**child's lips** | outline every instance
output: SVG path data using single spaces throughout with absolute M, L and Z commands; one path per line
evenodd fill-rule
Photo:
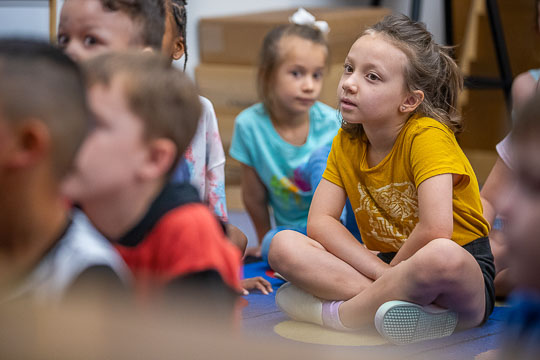
M 297 99 L 300 103 L 307 104 L 311 104 L 315 102 L 315 100 L 310 98 L 297 98 Z
M 341 98 L 340 100 L 340 104 L 341 108 L 348 109 L 356 108 L 357 106 L 355 103 L 350 100 L 346 98 Z

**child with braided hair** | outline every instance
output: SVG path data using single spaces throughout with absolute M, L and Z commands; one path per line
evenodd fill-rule
M 212 103 L 200 95 L 200 100 L 203 107 L 197 131 L 190 145 L 187 149 L 173 176 L 173 181 L 188 181 L 198 189 L 202 200 L 206 202 L 223 223 L 229 239 L 243 252 L 247 244 L 247 238 L 237 227 L 227 222 L 228 220 L 226 204 L 224 174 L 225 156 L 219 132 L 217 120 Z M 186 38 L 187 19 L 186 0 L 168 0 L 166 4 L 167 14 L 161 52 L 173 60 L 179 60 L 184 56 L 184 69 L 185 69 L 188 56 Z M 248 295 L 248 289 L 259 289 L 264 295 L 273 291 L 269 282 L 260 276 L 255 278 L 244 279 L 242 283 L 244 295 Z
M 190 145 L 187 149 L 173 176 L 173 181 L 189 181 L 198 189 L 201 199 L 208 204 L 213 211 L 225 224 L 228 220 L 225 195 L 224 174 L 225 156 L 219 132 L 217 120 L 213 106 L 209 100 L 203 97 L 199 97 L 203 106 L 203 110 L 197 131 Z M 165 3 L 167 11 L 165 22 L 165 30 L 162 43 L 162 53 L 172 60 L 178 60 L 184 56 L 184 68 L 187 60 L 186 29 L 186 11 L 185 7 L 187 3 L 185 0 L 167 0 Z

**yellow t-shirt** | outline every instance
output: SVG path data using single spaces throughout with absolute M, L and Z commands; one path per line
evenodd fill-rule
M 478 238 L 488 236 L 489 224 L 483 217 L 478 184 L 473 170 L 468 160 L 459 146 L 452 131 L 445 125 L 431 118 L 416 115 L 410 118 L 399 134 L 390 153 L 376 166 L 369 168 L 366 155 L 367 143 L 361 139 L 352 139 L 349 134 L 340 129 L 333 142 L 326 169 L 322 177 L 345 189 L 351 203 L 364 244 L 370 249 L 385 252 L 397 252 L 407 239 L 418 222 L 418 187 L 424 180 L 437 175 L 449 173 L 463 175 L 462 180 L 453 188 L 453 240 L 462 246 Z

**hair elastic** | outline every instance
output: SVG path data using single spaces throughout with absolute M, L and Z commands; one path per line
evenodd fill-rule
M 320 30 L 326 36 L 330 31 L 329 24 L 325 21 L 317 21 L 315 17 L 310 13 L 303 8 L 299 8 L 293 15 L 289 17 L 289 22 L 294 24 L 301 25 L 313 26 Z

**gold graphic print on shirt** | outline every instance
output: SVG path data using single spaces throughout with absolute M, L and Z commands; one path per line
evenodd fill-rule
M 416 188 L 412 182 L 404 182 L 400 183 L 393 183 L 379 188 L 367 187 L 358 182 L 358 189 L 360 197 L 360 206 L 354 210 L 358 219 L 367 219 L 367 225 L 365 220 L 360 222 L 368 227 L 365 231 L 367 235 L 372 237 L 372 241 L 377 241 L 386 243 L 398 249 L 408 237 L 418 221 L 418 198 Z

